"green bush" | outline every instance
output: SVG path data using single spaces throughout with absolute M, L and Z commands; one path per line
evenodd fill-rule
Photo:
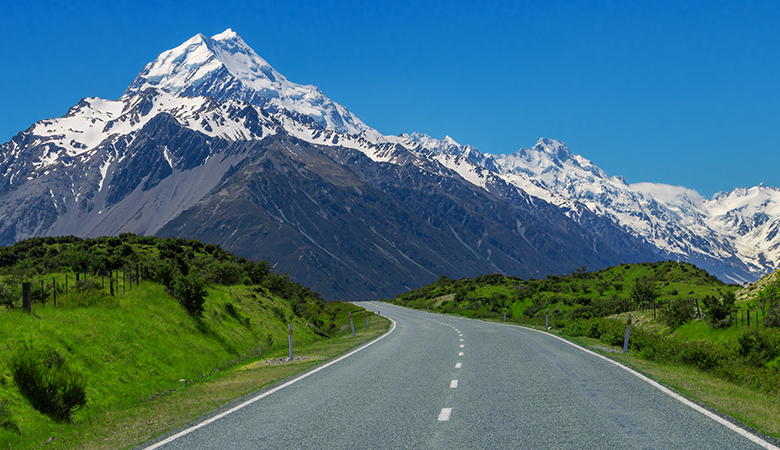
M 87 380 L 85 376 L 79 372 L 68 367 L 63 357 L 52 349 L 40 351 L 34 349 L 32 345 L 24 344 L 9 359 L 9 367 L 14 381 L 20 392 L 30 403 L 35 409 L 59 422 L 65 422 L 70 421 L 72 414 L 79 410 L 86 405 L 86 388 Z
M 69 289 L 68 294 L 61 296 L 59 302 L 60 306 L 75 308 L 98 307 L 117 307 L 119 304 L 119 298 L 109 295 L 103 288 L 99 282 L 94 279 L 86 280 L 82 279 Z
M 12 291 L 5 285 L 0 285 L 0 306 L 4 306 L 8 308 L 13 308 L 18 300 Z
M 694 301 L 690 299 L 678 299 L 674 300 L 671 300 L 666 308 L 662 309 L 661 315 L 664 323 L 671 328 L 674 329 L 693 319 L 696 311 Z
M 708 317 L 708 320 L 711 326 L 715 328 L 724 328 L 731 325 L 731 315 L 735 308 L 736 295 L 732 292 L 728 292 L 720 299 L 707 295 L 702 301 L 704 309 Z
M 754 328 L 749 328 L 739 336 L 736 349 L 737 353 L 743 360 L 746 364 L 757 367 L 764 367 L 767 363 L 780 355 L 780 334 L 769 331 L 764 331 Z
M 178 272 L 174 275 L 170 290 L 173 295 L 190 315 L 194 317 L 198 317 L 202 316 L 205 299 L 207 293 L 205 280 L 194 270 L 190 270 L 186 276 Z

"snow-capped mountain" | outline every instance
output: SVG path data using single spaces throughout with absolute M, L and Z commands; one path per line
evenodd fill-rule
M 585 158 L 573 154 L 559 141 L 542 139 L 533 148 L 502 156 L 490 155 L 448 137 L 440 141 L 420 133 L 384 137 L 313 86 L 296 85 L 277 72 L 230 29 L 211 38 L 199 34 L 148 64 L 117 101 L 86 97 L 63 117 L 39 121 L 0 147 L 0 244 L 5 245 L 33 236 L 73 235 L 89 237 L 127 232 L 202 239 L 244 256 L 266 260 L 326 297 L 356 300 L 391 296 L 428 283 L 442 275 L 460 277 L 499 272 L 528 277 L 569 272 L 584 265 L 593 269 L 621 263 L 676 258 L 697 264 L 726 279 L 748 280 L 777 265 L 780 205 L 777 189 L 760 186 L 706 200 L 689 190 L 654 184 L 628 185 L 620 177 L 610 177 Z
M 347 134 L 364 134 L 370 137 L 380 137 L 379 133 L 365 125 L 362 121 L 344 107 L 327 98 L 317 87 L 301 85 L 291 82 L 275 70 L 250 47 L 231 28 L 210 38 L 199 34 L 174 49 L 164 52 L 146 66 L 125 91 L 125 97 L 134 95 L 150 87 L 156 88 L 180 96 L 210 96 L 221 101 L 230 99 L 246 101 L 270 111 L 282 109 L 311 117 L 323 127 Z
M 608 218 L 636 237 L 645 241 L 664 257 L 692 262 L 725 279 L 737 282 L 752 281 L 762 274 L 776 270 L 780 261 L 780 240 L 777 236 L 780 225 L 780 190 L 762 185 L 748 189 L 741 188 L 706 199 L 695 191 L 687 188 L 653 183 L 627 184 L 621 176 L 610 177 L 590 161 L 580 155 L 572 154 L 562 142 L 552 139 L 541 138 L 534 147 L 506 155 L 486 155 L 469 146 L 461 146 L 448 138 L 440 141 L 426 136 L 413 136 L 415 142 L 442 155 L 459 155 L 497 174 L 506 181 L 534 196 L 559 206 L 571 217 L 577 219 L 586 210 Z M 474 170 L 462 176 L 475 183 Z

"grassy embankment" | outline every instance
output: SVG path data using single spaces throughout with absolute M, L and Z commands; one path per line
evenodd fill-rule
M 550 276 L 542 280 L 525 280 L 495 274 L 460 280 L 441 279 L 435 283 L 392 299 L 392 303 L 424 310 L 503 322 L 504 311 L 508 321 L 537 328 L 544 328 L 546 310 L 550 312 L 550 330 L 621 361 L 699 402 L 731 416 L 769 436 L 780 438 L 780 329 L 772 327 L 780 314 L 777 294 L 780 290 L 777 273 L 747 289 L 724 284 L 704 271 L 685 263 L 665 262 L 632 265 L 627 264 L 589 273 L 582 269 L 569 276 Z M 620 354 L 628 311 L 634 315 L 630 352 L 626 355 Z M 728 322 L 712 320 L 718 309 L 727 309 L 736 320 L 731 326 L 725 326 Z M 743 321 L 748 310 L 752 311 L 751 329 Z M 735 293 L 737 299 L 732 309 L 724 306 Z M 717 299 L 711 311 L 705 303 Z M 758 309 L 765 313 L 756 321 Z
M 51 439 L 50 448 L 128 448 L 189 422 L 209 411 L 269 384 L 310 368 L 380 334 L 387 326 L 387 321 L 377 325 L 375 314 L 370 315 L 371 327 L 366 329 L 364 317 L 359 308 L 345 304 L 336 321 L 347 325 L 346 311 L 354 311 L 357 336 L 353 338 L 349 329 L 341 326 L 330 340 L 320 336 L 293 314 L 288 305 L 278 299 L 262 297 L 243 286 L 210 289 L 203 318 L 192 318 L 158 284 L 143 282 L 139 288 L 119 298 L 117 304 L 102 307 L 69 308 L 64 298 L 56 308 L 38 307 L 29 315 L 17 309 L 0 312 L 0 350 L 8 356 L 22 343 L 32 343 L 35 347 L 53 349 L 65 358 L 69 365 L 87 375 L 87 406 L 75 414 L 72 423 L 58 423 L 33 409 L 17 390 L 7 368 L 0 369 L 0 398 L 14 427 L 0 427 L 0 448 L 38 448 Z M 287 328 L 285 319 L 292 319 L 295 357 L 308 357 L 299 361 L 272 366 L 254 365 L 258 360 L 287 356 Z
M 389 322 L 376 323 L 376 315 L 371 314 L 372 325 L 366 330 L 365 314 L 360 307 L 340 302 L 324 303 L 316 294 L 254 264 L 194 241 L 141 238 L 127 235 L 119 241 L 43 240 L 0 251 L 0 265 L 6 264 L 0 301 L 7 306 L 0 309 L 0 448 L 86 448 L 129 448 L 183 425 L 220 406 L 294 374 L 310 368 L 384 332 Z M 85 259 L 113 270 L 125 263 L 152 263 L 151 276 L 168 275 L 169 287 L 153 281 L 143 281 L 115 296 L 96 284 L 77 289 L 71 284 L 67 295 L 59 284 L 56 309 L 50 297 L 45 306 L 34 302 L 31 315 L 22 311 L 18 300 L 8 301 L 19 297 L 19 286 L 14 280 L 57 276 L 56 267 L 45 267 L 42 258 L 52 264 L 52 256 L 60 255 L 63 260 Z M 49 366 L 62 364 L 86 377 L 86 406 L 74 412 L 69 420 L 56 420 L 34 409 L 13 380 L 10 361 L 25 345 L 43 353 Z M 185 309 L 182 295 L 174 297 L 182 283 L 181 269 L 188 270 L 189 280 L 211 279 L 198 313 Z M 256 364 L 260 361 L 287 356 L 288 323 L 293 323 L 295 362 L 275 365 Z M 350 334 L 348 312 L 355 314 L 356 338 Z M 214 280 L 219 279 L 245 283 L 226 285 Z M 115 257 L 119 252 L 130 259 Z

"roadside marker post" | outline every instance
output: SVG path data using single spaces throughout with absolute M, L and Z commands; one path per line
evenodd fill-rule
M 293 361 L 293 342 L 292 327 L 292 323 L 288 324 L 289 336 L 289 361 Z
M 379 309 L 377 312 L 377 322 L 379 322 L 381 318 L 381 314 Z
M 549 309 L 550 308 L 546 309 L 545 324 L 545 329 L 549 329 Z
M 368 313 L 367 310 L 365 314 L 366 324 L 366 328 L 369 328 L 369 320 Z
M 504 322 L 506 322 L 507 312 L 506 314 L 506 310 L 505 308 L 504 317 Z
M 628 317 L 625 335 L 623 348 L 623 352 L 624 354 L 628 353 L 628 347 L 630 335 L 630 331 L 631 325 L 632 314 L 629 314 Z
M 353 337 L 355 337 L 355 330 L 352 315 L 350 311 L 349 313 L 349 317 L 352 334 Z

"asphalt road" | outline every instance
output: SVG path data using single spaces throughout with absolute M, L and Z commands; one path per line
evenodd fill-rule
M 425 313 L 379 303 L 364 303 L 366 307 L 394 320 L 396 325 L 391 332 L 369 346 L 294 383 L 274 391 L 231 413 L 193 430 L 181 430 L 144 447 L 168 449 L 350 449 L 354 448 L 453 449 L 494 449 L 499 448 L 560 449 L 730 449 L 775 448 L 759 441 L 764 438 L 747 437 L 675 398 L 622 367 L 547 334 L 525 328 Z

